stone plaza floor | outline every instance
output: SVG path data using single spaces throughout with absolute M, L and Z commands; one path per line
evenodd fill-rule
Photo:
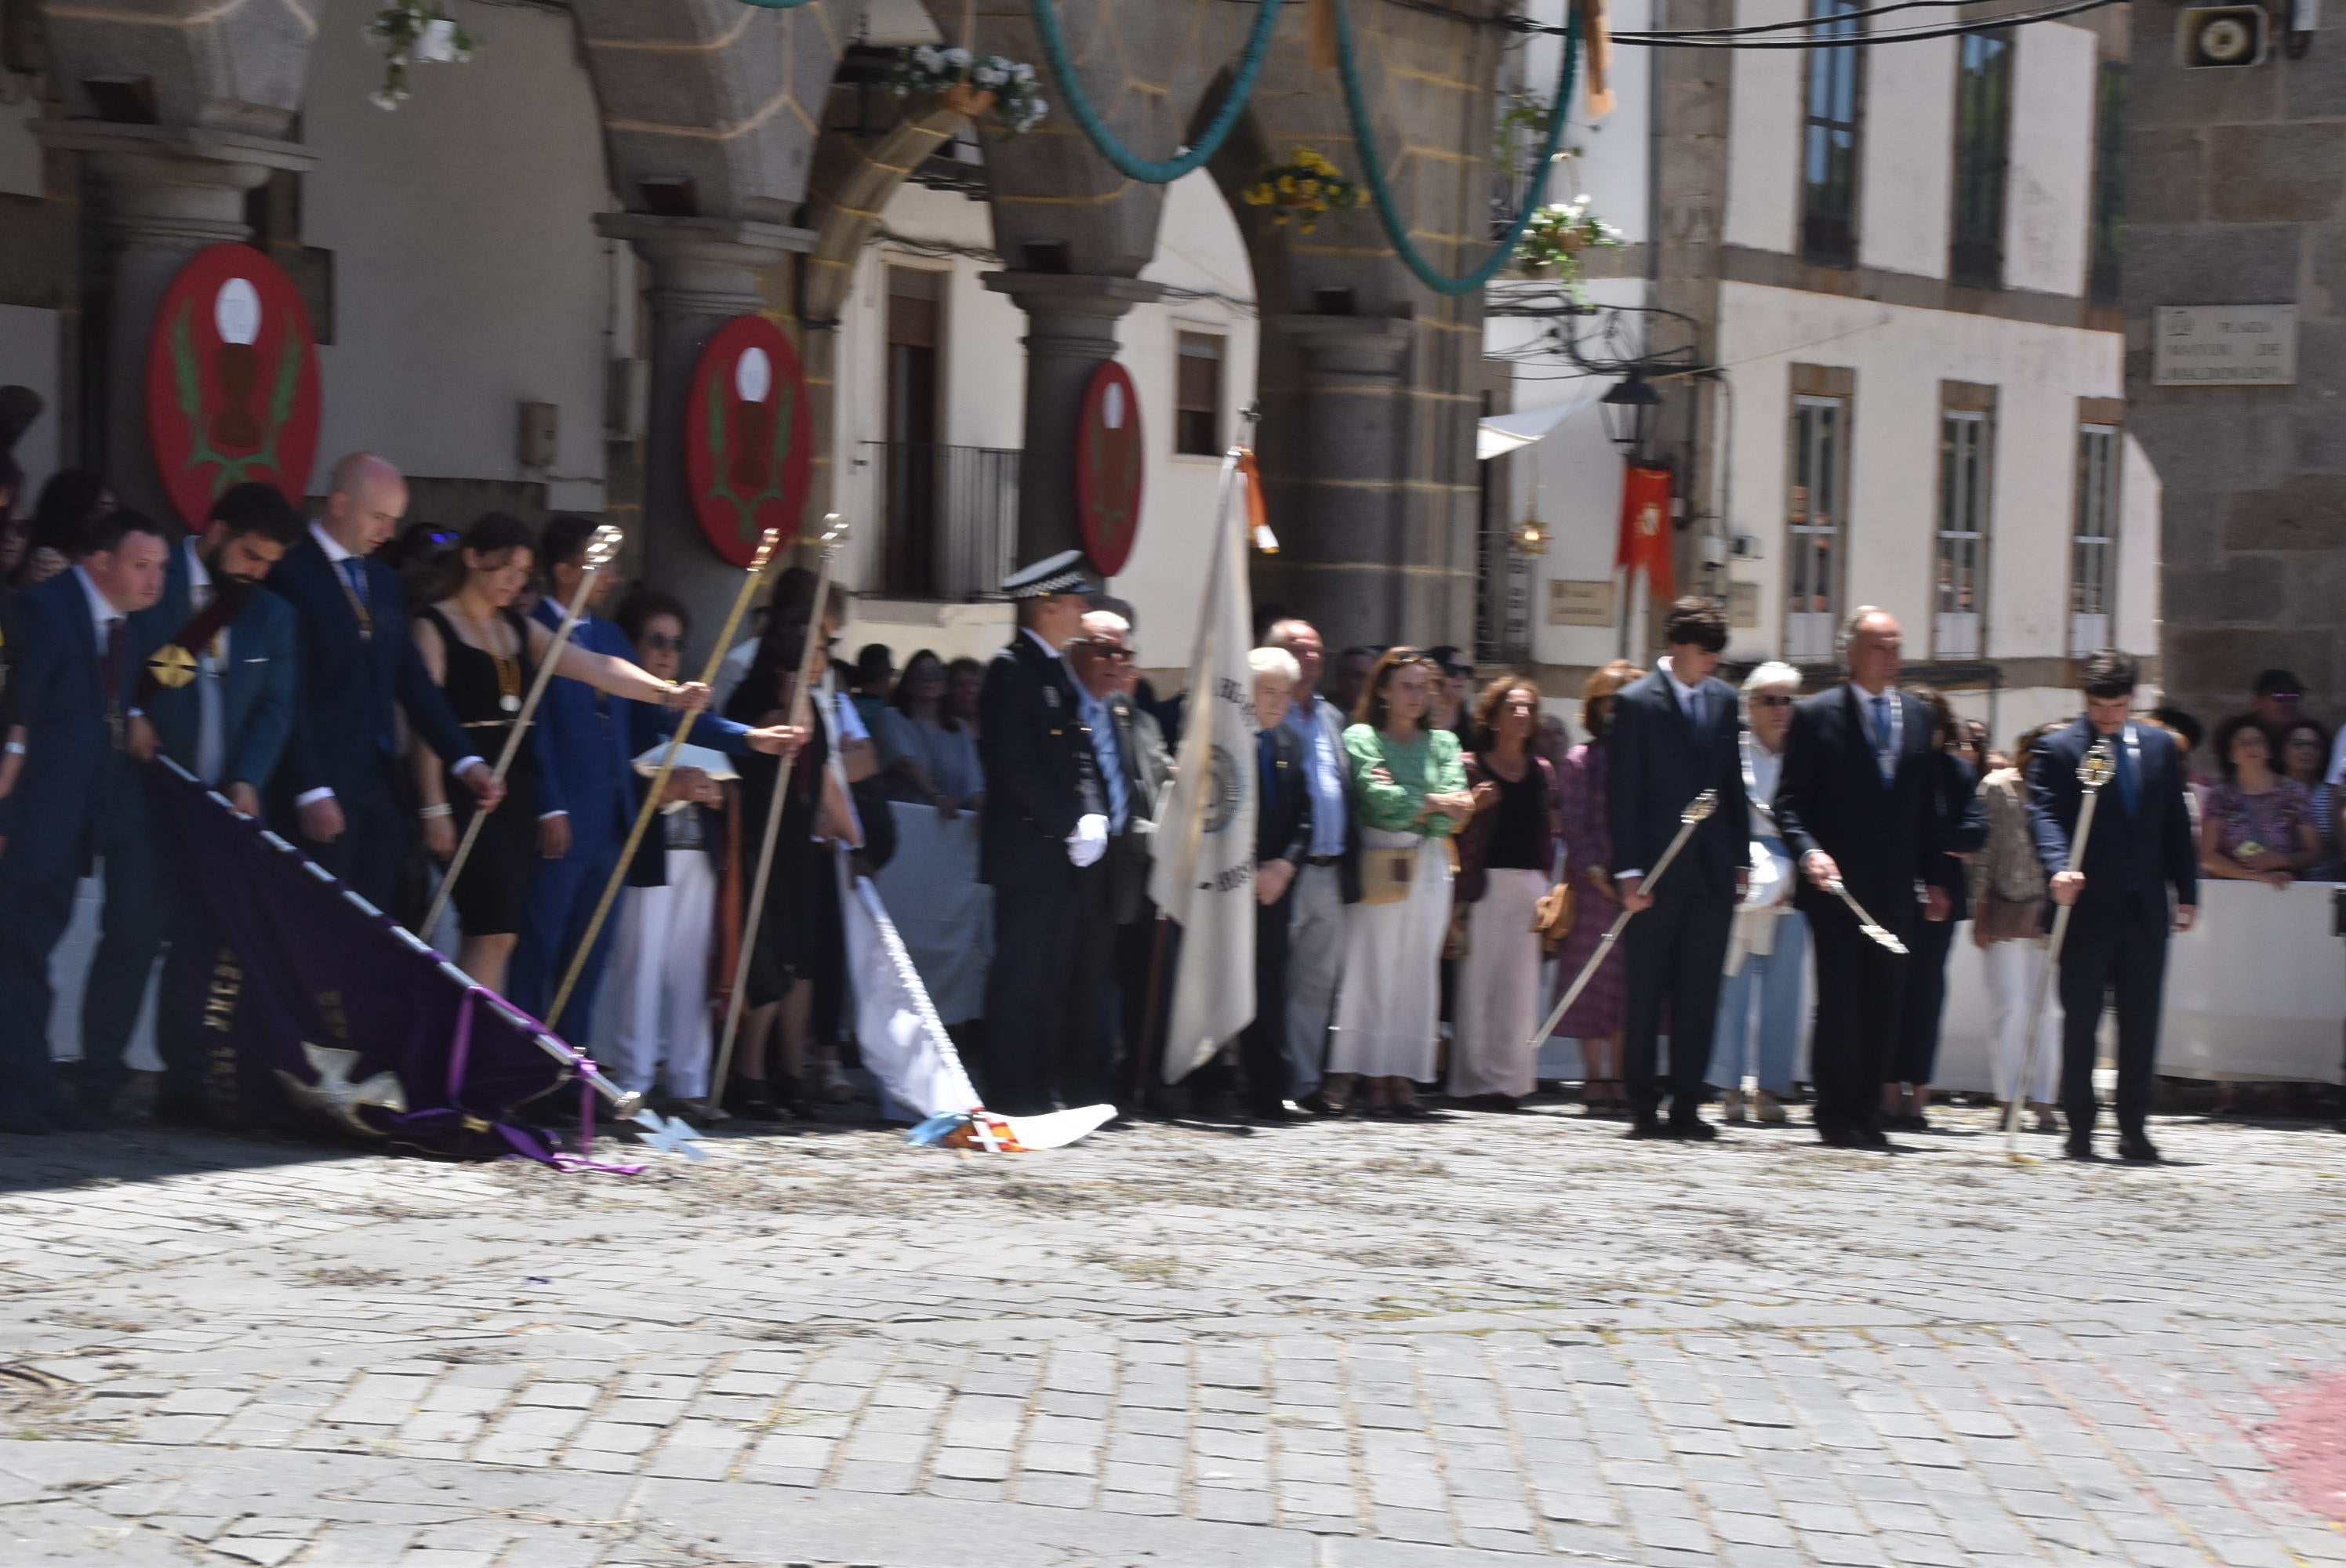
M 1527 1559 L 1673 1565 L 2346 1563 L 2346 1139 L 2325 1128 L 2159 1123 L 2166 1168 L 2061 1163 L 2055 1139 L 2025 1139 L 2035 1163 L 2009 1165 L 1983 1112 L 1955 1112 L 1897 1158 L 1822 1149 L 1800 1127 L 1730 1129 L 1717 1145 L 1636 1144 L 1562 1109 L 1261 1130 L 1149 1125 L 1050 1154 L 992 1157 L 911 1150 L 876 1128 L 711 1138 L 703 1164 L 660 1155 L 637 1177 L 465 1166 L 157 1131 L 0 1142 L 0 1563 L 380 1565 L 383 1568 L 865 1563 L 880 1568 L 1490 1568 Z

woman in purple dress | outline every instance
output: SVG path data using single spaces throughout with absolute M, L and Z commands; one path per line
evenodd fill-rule
M 1614 660 L 1592 675 L 1584 687 L 1583 726 L 1591 738 L 1570 751 L 1559 771 L 1559 792 L 1567 874 L 1576 884 L 1576 914 L 1572 929 L 1558 949 L 1555 995 L 1559 998 L 1585 966 L 1619 911 L 1609 868 L 1612 852 L 1606 809 L 1606 737 L 1613 695 L 1647 672 L 1627 660 Z M 1624 955 L 1617 945 L 1554 1030 L 1555 1036 L 1578 1040 L 1584 1055 L 1584 1101 L 1590 1114 L 1618 1113 L 1626 1105 L 1620 1076 L 1620 1041 L 1625 999 Z

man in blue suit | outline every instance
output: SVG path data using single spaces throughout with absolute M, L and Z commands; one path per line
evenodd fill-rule
M 2086 711 L 2077 721 L 2039 742 L 2030 769 L 2031 822 L 2054 903 L 2073 907 L 2061 956 L 2058 985 L 2064 1018 L 2062 1097 L 2069 1158 L 2090 1159 L 2096 1105 L 2092 1082 L 2099 1023 L 2106 1002 L 2114 1004 L 2117 1022 L 2118 1071 L 2116 1106 L 2121 1159 L 2154 1164 L 2160 1156 L 2146 1133 L 2153 1090 L 2168 932 L 2188 932 L 2196 918 L 2198 869 L 2182 749 L 2168 730 L 2133 720 L 2131 708 L 2139 666 L 2129 654 L 2106 649 L 2086 659 L 2081 675 Z M 2114 772 L 2101 794 L 2083 864 L 2071 870 L 2072 846 L 2086 797 L 2079 765 L 2095 744 L 2106 743 Z
M 293 718 L 296 639 L 292 610 L 280 598 L 255 591 L 274 565 L 302 535 L 301 519 L 274 485 L 255 482 L 235 485 L 216 499 L 203 530 L 170 551 L 162 597 L 134 618 L 132 631 L 139 647 L 158 650 L 138 687 L 138 703 L 154 726 L 163 752 L 254 817 L 260 815 L 260 787 L 275 772 Z M 166 930 L 160 919 L 109 921 L 92 961 L 86 994 L 81 1110 L 94 1121 L 107 1120 L 123 1075 L 121 1065 Z M 201 1123 L 203 1057 L 198 1013 L 167 1003 L 158 1011 L 158 1047 L 165 1068 L 155 1107 L 158 1119 L 184 1125 Z M 121 896 L 157 914 L 171 910 L 168 879 L 155 873 L 152 845 L 126 869 L 146 879 L 142 887 L 116 875 L 109 857 L 108 911 Z M 202 985 L 189 967 L 201 964 L 206 943 L 175 939 L 166 965 L 163 997 L 198 995 Z M 147 832 L 144 797 L 135 792 L 125 805 Z
M 407 487 L 397 469 L 380 456 L 362 453 L 344 457 L 334 470 L 324 513 L 266 581 L 293 609 L 300 639 L 301 678 L 291 736 L 274 785 L 271 816 L 296 823 L 294 838 L 305 853 L 381 910 L 389 910 L 408 832 L 393 788 L 395 706 L 436 754 L 458 759 L 453 770 L 490 807 L 504 795 L 489 764 L 475 753 L 410 637 L 403 589 L 395 573 L 370 557 L 395 532 L 407 505 Z
M 137 514 L 117 511 L 88 526 L 88 552 L 76 567 L 18 596 L 14 608 L 23 641 L 10 683 L 10 721 L 24 733 L 0 755 L 0 1130 L 32 1135 L 89 1125 L 56 1084 L 46 1033 L 53 999 L 48 979 L 49 959 L 70 918 L 76 884 L 96 854 L 106 862 L 105 934 L 110 940 L 162 918 L 152 899 L 134 896 L 148 884 L 143 815 L 134 805 L 139 787 L 136 763 L 154 755 L 155 730 L 137 707 L 137 677 L 146 655 L 130 621 L 162 594 L 168 549 L 158 525 Z

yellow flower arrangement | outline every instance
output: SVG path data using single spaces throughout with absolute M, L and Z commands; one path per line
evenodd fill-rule
M 1331 161 L 1312 148 L 1298 147 L 1285 164 L 1265 166 L 1258 174 L 1256 182 L 1240 193 L 1247 205 L 1270 209 L 1271 222 L 1281 225 L 1293 221 L 1300 233 L 1311 233 L 1320 219 L 1331 212 L 1354 209 L 1362 204 L 1366 195 L 1360 186 L 1347 179 Z

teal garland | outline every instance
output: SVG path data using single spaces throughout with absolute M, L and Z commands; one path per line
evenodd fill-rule
M 1096 148 L 1120 173 L 1143 183 L 1166 184 L 1188 174 L 1207 162 L 1227 139 L 1252 92 L 1283 0 L 1261 0 L 1256 20 L 1225 101 L 1201 137 L 1184 155 L 1166 160 L 1143 159 L 1126 148 L 1105 123 L 1084 91 L 1067 51 L 1054 0 L 1031 0 L 1034 18 L 1047 64 L 1057 79 L 1073 117 Z
M 1366 183 L 1382 223 L 1402 260 L 1424 285 L 1441 294 L 1460 295 L 1481 289 L 1511 260 L 1534 213 L 1542 205 L 1548 171 L 1562 137 L 1576 66 L 1580 33 L 1579 8 L 1571 8 L 1548 130 L 1527 200 L 1495 249 L 1478 268 L 1464 277 L 1452 278 L 1435 270 L 1416 249 L 1378 161 L 1373 127 L 1365 108 L 1355 69 L 1348 5 L 1339 0 L 1335 11 L 1339 68 L 1345 100 Z
M 779 9 L 789 9 L 812 3 L 812 0 L 743 0 L 744 4 L 763 8 Z

